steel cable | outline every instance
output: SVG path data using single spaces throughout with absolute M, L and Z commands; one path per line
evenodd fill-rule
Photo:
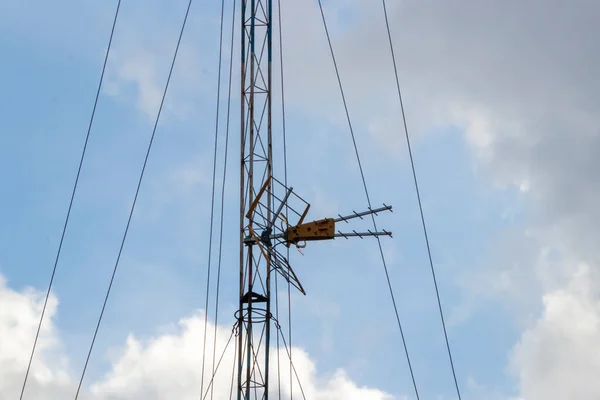
M 153 129 L 147 149 L 142 169 L 139 178 L 135 194 L 124 233 L 121 242 L 119 250 L 105 297 L 101 311 L 88 352 L 82 373 L 79 382 L 75 398 L 77 400 L 80 392 L 87 368 L 102 320 L 118 267 L 135 208 L 150 153 L 154 140 L 169 85 L 172 75 L 177 56 L 193 0 L 189 0 L 185 15 L 177 43 L 172 60 L 168 76 L 162 96 L 160 104 L 154 124 Z
M 371 203 L 368 188 L 365 177 L 350 116 L 337 63 L 334 52 L 321 0 L 318 0 L 320 10 L 330 51 L 332 58 L 341 95 L 346 116 L 359 168 L 364 190 L 369 208 L 371 208 Z M 395 298 L 394 293 L 381 243 L 379 237 L 376 237 L 383 266 L 397 322 L 401 336 L 406 357 L 416 397 L 419 399 L 419 394 L 407 346 L 406 341 Z M 377 231 L 375 217 L 372 213 L 371 215 L 375 231 Z
M 93 107 L 81 156 L 66 216 L 52 272 L 42 310 L 26 372 L 20 395 L 20 400 L 22 400 L 25 390 L 38 341 L 48 302 L 55 276 L 66 232 L 81 172 L 86 153 L 92 127 L 97 107 L 101 89 L 106 69 L 108 59 L 112 45 L 115 29 L 121 4 L 121 0 L 119 0 L 114 15 L 110 36 L 99 82 L 96 93 Z

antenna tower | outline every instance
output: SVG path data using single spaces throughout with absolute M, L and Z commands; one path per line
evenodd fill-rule
M 257 399 L 268 399 L 269 373 L 269 347 L 271 330 L 270 295 L 271 261 L 270 257 L 264 257 L 254 244 L 246 239 L 255 228 L 254 218 L 246 218 L 247 213 L 264 181 L 272 175 L 272 98 L 271 94 L 272 72 L 272 0 L 241 0 L 241 8 L 241 143 L 240 218 L 240 297 L 237 317 L 238 321 L 238 400 L 249 400 L 253 394 L 259 393 Z M 271 196 L 267 196 L 266 212 L 271 216 Z
M 273 176 L 272 123 L 272 0 L 241 0 L 241 86 L 240 241 L 239 308 L 237 314 L 237 400 L 269 400 L 269 355 L 273 315 L 271 313 L 271 273 L 278 273 L 288 282 L 305 295 L 304 290 L 284 254 L 286 249 L 293 245 L 299 248 L 305 247 L 307 241 L 325 240 L 340 237 L 391 236 L 390 231 L 342 233 L 335 228 L 336 223 L 392 210 L 391 206 L 385 205 L 379 208 L 336 218 L 327 218 L 311 222 L 305 222 L 310 205 Z

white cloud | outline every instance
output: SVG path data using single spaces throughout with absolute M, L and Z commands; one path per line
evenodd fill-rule
M 163 90 L 160 84 L 156 69 L 157 60 L 155 55 L 143 51 L 136 54 L 127 54 L 127 57 L 122 60 L 116 57 L 112 59 L 119 64 L 116 76 L 113 81 L 109 82 L 108 94 L 118 96 L 123 90 L 121 86 L 133 85 L 135 91 L 136 107 L 151 119 L 155 118 L 161 99 Z
M 43 304 L 43 298 L 40 293 L 27 289 L 20 293 L 8 288 L 5 278 L 0 275 L 0 400 L 18 398 L 26 369 L 37 327 L 39 315 Z M 52 322 L 58 302 L 52 295 L 49 300 L 46 312 L 47 323 L 43 325 L 38 343 L 36 358 L 32 368 L 29 381 L 28 394 L 34 398 L 42 398 L 39 393 L 44 393 L 49 386 L 57 399 L 66 393 L 62 390 L 69 385 L 68 362 L 60 353 L 60 343 L 55 327 Z
M 175 332 L 161 334 L 142 341 L 130 335 L 122 348 L 112 350 L 109 370 L 101 379 L 90 383 L 80 398 L 100 400 L 157 399 L 175 398 L 185 400 L 197 399 L 200 392 L 202 348 L 204 317 L 199 314 L 181 320 Z M 30 290 L 20 293 L 8 288 L 4 279 L 0 277 L 0 400 L 18 398 L 43 298 L 40 294 Z M 53 296 L 50 303 L 44 327 L 26 392 L 26 398 L 63 399 L 73 396 L 76 388 L 74 379 L 76 375 L 68 370 L 68 364 L 61 350 L 62 345 L 53 320 L 57 302 Z M 355 383 L 340 369 L 328 377 L 318 373 L 315 365 L 303 350 L 293 348 L 294 363 L 307 398 L 319 400 L 387 400 L 400 399 L 373 388 L 361 387 Z M 232 341 L 215 378 L 215 399 L 228 399 L 229 395 L 234 349 Z M 217 362 L 231 334 L 232 329 L 219 326 L 217 330 Z M 213 327 L 209 324 L 205 384 L 205 390 L 210 382 Z M 282 393 L 289 393 L 288 370 L 282 366 Z M 274 353 L 271 365 L 277 365 Z M 294 389 L 298 396 L 300 391 L 297 385 Z M 273 367 L 272 377 L 277 375 Z
M 593 269 L 588 265 L 583 264 L 578 266 L 577 271 L 565 288 L 545 294 L 543 298 L 544 308 L 543 314 L 535 324 L 523 334 L 519 344 L 514 348 L 513 369 L 519 377 L 522 395 L 525 400 L 548 399 L 596 399 L 600 397 L 600 388 L 597 384 L 597 377 L 600 373 L 600 291 L 598 287 L 598 271 Z
M 175 9 L 166 12 L 164 8 L 166 2 L 136 2 L 121 11 L 107 67 L 106 78 L 103 87 L 103 92 L 123 104 L 131 104 L 151 122 L 155 120 L 164 90 L 186 8 L 187 2 L 179 2 Z M 192 115 L 197 115 L 202 101 L 208 101 L 213 106 L 216 84 L 216 73 L 218 58 L 218 21 L 212 18 L 215 10 L 203 9 L 199 12 L 192 10 L 186 24 L 186 29 L 178 50 L 177 57 L 162 112 L 161 120 L 167 120 L 174 117 L 179 120 L 186 120 Z M 223 72 L 228 63 L 224 62 Z

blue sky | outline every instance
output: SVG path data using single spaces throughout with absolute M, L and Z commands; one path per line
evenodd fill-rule
M 0 205 L 0 271 L 15 291 L 29 286 L 44 292 L 49 278 L 88 122 L 115 3 L 75 5 L 62 1 L 50 8 L 40 2 L 0 5 L 0 49 L 4 61 L 0 66 L 0 85 L 4 94 L 0 101 L 0 179 L 5 187 Z M 218 36 L 218 7 L 197 3 L 194 8 L 168 97 L 111 297 L 91 364 L 90 382 L 108 370 L 107 349 L 122 345 L 130 332 L 141 338 L 157 335 L 166 326 L 204 306 L 207 255 Z M 73 372 L 80 371 L 112 269 L 152 127 L 152 107 L 141 102 L 143 82 L 122 74 L 129 62 L 139 56 L 149 67 L 161 91 L 186 2 L 124 2 L 115 37 L 114 57 L 109 58 L 106 86 L 102 93 L 54 287 L 60 302 L 56 322 Z M 507 396 L 515 393 L 515 381 L 506 370 L 508 356 L 520 333 L 507 309 L 492 299 L 475 299 L 461 279 L 475 271 L 485 269 L 489 247 L 503 231 L 523 225 L 525 202 L 515 190 L 499 188 L 484 176 L 460 126 L 444 125 L 415 130 L 414 150 L 436 268 L 460 384 L 467 398 L 483 398 L 478 389 L 468 384 L 469 379 Z M 354 382 L 399 395 L 413 393 L 375 241 L 311 243 L 302 256 L 292 251 L 292 263 L 309 295 L 294 297 L 294 344 L 305 349 L 323 374 L 343 367 Z M 371 121 L 357 110 L 355 127 L 373 202 L 394 205 L 394 214 L 379 216 L 379 225 L 394 232 L 394 238 L 383 240 L 401 316 L 422 398 L 453 398 L 453 389 L 408 160 L 399 125 L 389 133 L 401 138 L 384 145 L 367 131 Z M 346 126 L 336 118 L 342 111 L 341 101 L 326 110 L 307 107 L 311 99 L 294 100 L 291 89 L 288 110 L 290 183 L 313 206 L 313 218 L 367 208 Z M 230 325 L 236 301 L 237 125 L 233 123 L 226 205 L 221 324 Z M 343 9 L 338 20 L 340 39 L 361 17 Z M 240 111 L 234 102 L 233 121 Z M 341 63 L 342 78 L 349 65 Z M 351 110 L 362 106 L 350 101 Z M 327 10 L 339 11 L 334 3 Z

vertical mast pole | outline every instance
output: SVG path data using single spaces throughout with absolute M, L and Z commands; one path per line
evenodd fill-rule
M 267 117 L 267 176 L 271 177 L 273 172 L 272 159 L 272 113 L 271 98 L 272 74 L 272 0 L 266 0 L 267 16 L 267 25 L 266 29 L 267 41 L 267 83 L 266 87 Z M 264 399 L 268 400 L 269 380 L 269 366 L 270 346 L 271 314 L 270 289 L 271 287 L 271 260 L 269 254 L 269 259 L 267 259 L 266 288 L 267 297 L 266 308 L 265 345 L 265 359 L 266 363 L 264 384 L 265 382 L 265 392 Z M 273 205 L 273 195 L 267 197 L 268 217 L 270 221 L 274 220 Z

